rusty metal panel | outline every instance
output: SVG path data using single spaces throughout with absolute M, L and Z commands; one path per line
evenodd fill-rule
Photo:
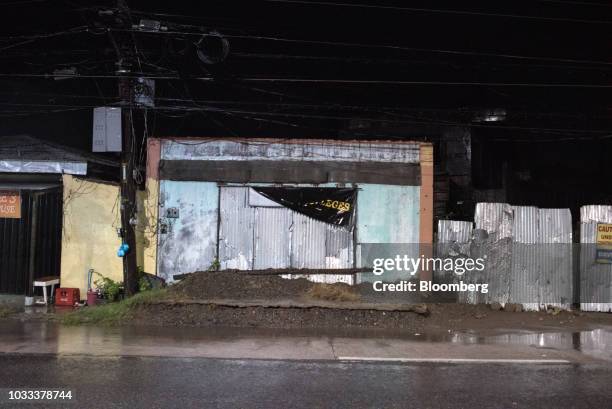
M 280 161 L 284 160 L 305 161 L 330 161 L 405 163 L 419 164 L 420 146 L 418 142 L 368 142 L 346 141 L 312 140 L 302 140 L 287 142 L 280 142 L 276 140 L 248 140 L 201 138 L 195 140 L 163 140 L 161 155 L 161 160 L 183 160 L 187 159 L 196 160 L 261 160 Z
M 604 206 L 590 205 L 581 207 L 581 215 L 580 238 L 581 245 L 580 260 L 580 293 L 581 309 L 585 311 L 612 312 L 612 264 L 604 264 L 596 262 L 596 235 L 598 223 L 612 223 L 612 206 Z
M 253 268 L 253 261 L 254 253 L 253 249 L 254 209 L 248 205 L 248 197 L 249 189 L 241 187 L 221 187 L 220 192 L 219 261 L 221 269 L 230 269 L 249 270 Z

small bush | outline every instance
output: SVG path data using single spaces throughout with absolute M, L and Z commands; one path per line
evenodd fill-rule
M 96 280 L 94 283 L 106 299 L 112 302 L 117 301 L 120 297 L 123 292 L 123 283 L 115 281 L 98 273 L 95 273 L 100 276 L 100 280 Z
M 167 289 L 158 289 L 139 293 L 133 296 L 118 302 L 98 306 L 86 307 L 80 309 L 62 316 L 61 323 L 68 325 L 92 324 L 111 325 L 116 325 L 132 318 L 135 311 L 138 307 L 148 304 L 167 297 Z

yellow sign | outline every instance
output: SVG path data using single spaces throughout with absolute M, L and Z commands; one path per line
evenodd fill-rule
M 21 218 L 21 198 L 19 192 L 11 191 L 0 191 L 0 218 Z
M 596 261 L 599 263 L 612 263 L 612 224 L 597 223 L 596 242 Z
M 599 223 L 597 226 L 597 230 L 596 243 L 599 245 L 608 245 L 612 246 L 612 224 L 607 224 Z

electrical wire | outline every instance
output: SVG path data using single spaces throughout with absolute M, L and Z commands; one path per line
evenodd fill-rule
M 596 66 L 553 64 L 530 64 L 527 66 L 523 64 L 497 63 L 491 63 L 481 64 L 472 62 L 465 64 L 454 61 L 450 64 L 448 61 L 438 60 L 439 61 L 429 60 L 399 59 L 385 58 L 348 57 L 336 56 L 306 55 L 284 54 L 259 53 L 253 52 L 232 52 L 232 57 L 237 57 L 258 59 L 291 60 L 331 61 L 338 62 L 354 63 L 377 64 L 410 65 L 438 65 L 447 66 L 451 65 L 455 66 L 469 66 L 490 67 L 492 66 L 530 68 L 558 68 L 580 70 L 596 70 L 607 71 L 611 68 L 604 66 Z
M 468 81 L 464 82 L 454 81 L 414 81 L 392 80 L 356 80 L 334 79 L 296 78 L 267 78 L 263 77 L 257 78 L 243 78 L 237 77 L 235 81 L 251 82 L 292 83 L 317 83 L 340 84 L 385 85 L 428 86 L 480 86 L 503 87 L 524 87 L 547 88 L 582 88 L 605 89 L 612 88 L 612 85 L 604 84 L 552 83 L 523 83 L 501 82 L 478 82 Z M 173 76 L 152 75 L 149 73 L 132 73 L 132 75 L 110 75 L 98 74 L 92 75 L 46 74 L 4 73 L 0 73 L 0 77 L 47 78 L 75 79 L 84 78 L 111 78 L 115 79 L 120 78 L 139 78 L 163 80 L 181 80 L 185 77 Z M 217 82 L 214 77 L 188 77 L 187 79 L 200 81 Z
M 612 21 L 568 18 L 556 17 L 534 16 L 510 14 L 481 12 L 477 11 L 438 9 L 378 5 L 357 3 L 321 2 L 323 1 L 286 0 L 262 0 L 267 3 L 290 4 L 312 6 L 323 6 L 344 7 L 401 11 L 423 13 L 432 13 L 458 15 L 490 17 L 495 17 L 544 21 L 551 22 L 567 22 L 589 24 L 612 24 Z
M 399 119 L 385 118 L 359 117 L 361 120 L 373 122 L 433 125 L 450 125 L 483 128 L 511 129 L 515 130 L 536 131 L 541 131 L 557 133 L 572 133 L 601 134 L 612 133 L 612 130 L 602 130 L 562 128 L 530 127 L 507 125 L 498 125 L 477 123 L 421 119 Z M 197 112 L 201 110 L 208 112 L 212 112 L 225 114 L 248 115 L 250 119 L 262 120 L 261 116 L 266 117 L 281 117 L 326 120 L 354 120 L 355 116 L 321 115 L 258 111 L 235 109 L 226 109 L 217 107 L 205 106 L 157 106 L 155 107 L 146 109 L 164 111 Z M 95 105 L 76 106 L 66 105 L 38 104 L 16 104 L 0 102 L 0 105 L 11 105 L 41 107 L 57 107 L 79 109 L 93 108 Z M 143 108 L 138 106 L 131 106 L 128 108 Z
M 377 49 L 385 49 L 399 51 L 428 52 L 429 53 L 454 55 L 490 57 L 523 60 L 544 61 L 583 64 L 593 64 L 612 65 L 610 61 L 585 60 L 579 59 L 536 56 L 530 56 L 511 54 L 441 49 L 412 47 L 398 45 L 357 43 L 351 42 L 320 40 L 294 39 L 283 37 L 270 36 L 240 35 L 224 34 L 224 37 L 231 39 L 256 40 L 306 44 L 315 45 Z M 214 36 L 211 34 L 200 32 L 172 31 L 144 31 L 132 29 L 123 29 L 111 28 L 110 31 L 130 31 L 150 35 L 178 35 L 207 36 Z

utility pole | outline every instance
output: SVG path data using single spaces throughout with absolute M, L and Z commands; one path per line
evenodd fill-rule
M 133 100 L 133 92 L 132 79 L 129 75 L 131 63 L 134 58 L 133 51 L 130 41 L 134 41 L 129 37 L 121 34 L 116 41 L 111 34 L 119 59 L 117 72 L 120 76 L 118 82 L 122 111 L 122 141 L 121 164 L 121 182 L 120 191 L 121 201 L 120 206 L 123 243 L 128 245 L 129 249 L 123 258 L 123 276 L 126 295 L 131 296 L 137 292 L 138 286 L 135 231 L 134 226 L 136 218 L 136 188 L 134 176 L 135 154 L 135 140 L 132 111 Z M 131 30 L 131 24 L 130 14 L 125 0 L 117 0 L 119 17 L 118 22 Z

